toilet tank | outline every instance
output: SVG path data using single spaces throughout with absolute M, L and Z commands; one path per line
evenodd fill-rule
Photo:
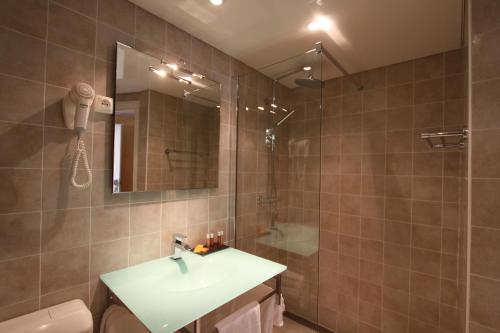
M 47 308 L 25 315 L 9 320 L 0 323 L 0 333 L 92 333 L 93 325 L 92 315 L 86 306 L 83 301 L 77 299 L 63 303 Z

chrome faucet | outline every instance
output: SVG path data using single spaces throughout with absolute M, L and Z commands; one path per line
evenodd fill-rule
M 170 258 L 174 260 L 177 260 L 181 258 L 181 253 L 190 250 L 190 248 L 188 244 L 183 241 L 188 238 L 186 236 L 178 233 L 174 233 L 172 237 L 171 250 L 171 254 Z

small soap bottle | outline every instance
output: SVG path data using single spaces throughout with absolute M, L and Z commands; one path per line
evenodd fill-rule
M 219 231 L 217 235 L 217 241 L 219 245 L 219 246 L 223 246 L 224 244 L 224 238 L 223 240 L 224 231 Z
M 210 234 L 208 232 L 206 235 L 206 246 L 209 250 L 210 249 L 212 245 L 211 242 Z
M 209 244 L 209 249 L 212 249 L 213 248 L 215 244 L 214 243 L 214 234 L 212 233 L 210 233 Z

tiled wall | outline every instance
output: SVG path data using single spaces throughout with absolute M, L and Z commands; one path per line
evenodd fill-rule
M 500 2 L 496 0 L 470 0 L 471 13 L 469 37 L 471 81 L 471 111 L 470 124 L 472 131 L 471 136 L 470 165 L 471 207 L 470 300 L 470 333 L 489 333 L 500 332 L 500 207 L 499 203 L 500 185 Z
M 356 74 L 364 86 L 363 92 L 356 91 L 350 77 L 328 81 L 325 91 L 322 140 L 322 154 L 319 317 L 320 323 L 340 333 L 361 332 L 384 332 L 388 333 L 427 332 L 455 333 L 463 331 L 459 319 L 459 288 L 458 265 L 460 252 L 458 246 L 462 230 L 460 221 L 461 159 L 460 150 L 442 151 L 431 150 L 420 138 L 420 133 L 445 129 L 462 129 L 465 123 L 464 92 L 464 54 L 462 49 Z M 484 160 L 481 166 L 493 170 Z M 491 145 L 482 145 L 483 149 L 490 149 Z
M 208 230 L 227 229 L 230 147 L 230 75 L 241 65 L 223 53 L 124 0 L 59 0 L 2 0 L 0 4 L 0 297 L 0 321 L 72 298 L 81 298 L 88 304 L 98 319 L 103 310 L 104 288 L 98 281 L 98 274 L 168 254 L 171 231 L 185 232 L 193 243 L 202 240 Z M 85 192 L 72 188 L 69 183 L 69 165 L 64 157 L 74 133 L 64 128 L 61 113 L 61 99 L 76 82 L 83 81 L 94 86 L 98 94 L 113 96 L 115 41 L 134 46 L 140 50 L 175 61 L 182 57 L 194 71 L 203 73 L 223 84 L 220 133 L 219 188 L 209 190 L 157 192 L 138 194 L 111 195 L 112 117 L 96 115 L 90 120 L 85 138 L 93 174 L 93 185 Z

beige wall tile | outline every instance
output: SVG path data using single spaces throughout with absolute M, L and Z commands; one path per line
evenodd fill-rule
M 81 190 L 75 188 L 70 185 L 70 181 L 71 169 L 45 169 L 43 175 L 43 187 L 42 191 L 43 201 L 43 209 L 58 209 L 84 207 L 88 207 L 90 204 L 90 189 Z M 77 179 L 85 179 L 86 175 L 83 170 L 78 170 Z M 94 171 L 93 177 L 95 177 L 95 173 Z
M 41 124 L 43 117 L 43 99 L 44 89 L 43 84 L 31 81 L 9 77 L 11 76 L 0 75 L 0 120 L 15 122 L 23 122 L 33 124 Z
M 43 0 L 23 1 L 7 0 L 0 3 L 0 24 L 23 33 L 29 34 L 42 39 L 46 38 L 47 12 L 47 2 Z
M 91 212 L 92 230 L 91 239 L 92 243 L 98 243 L 128 237 L 129 235 L 129 209 L 128 205 L 116 205 L 112 206 L 106 206 L 92 207 Z
M 135 236 L 130 239 L 130 265 L 133 265 L 159 258 L 160 256 L 160 233 L 153 233 L 139 236 Z
M 41 168 L 41 161 L 43 131 L 41 127 L 37 126 L 7 123 L 0 121 L 0 136 L 3 140 L 0 140 L 0 167 L 34 168 Z M 16 145 L 13 144 L 15 141 Z
M 415 79 L 417 81 L 436 78 L 442 77 L 444 74 L 444 54 L 436 54 L 438 55 L 427 56 L 429 57 L 420 58 L 414 61 Z
M 131 205 L 130 210 L 130 231 L 131 235 L 137 235 L 151 233 L 160 231 L 161 217 L 161 203 L 144 203 L 142 204 L 135 204 Z
M 2 321 L 7 320 L 23 315 L 33 312 L 38 310 L 39 306 L 39 298 L 34 298 L 29 300 L 24 301 L 0 308 L 0 320 Z
M 0 213 L 6 213 L 41 210 L 41 200 L 42 200 L 40 191 L 41 185 L 41 170 L 31 169 L 33 170 L 23 169 L 0 169 L 0 182 L 2 185 L 0 188 Z
M 500 244 L 499 240 L 500 236 L 500 230 L 485 229 L 476 227 L 474 227 L 471 232 L 471 273 L 492 278 L 499 279 L 500 277 L 500 269 L 497 264 L 500 256 Z
M 54 3 L 49 3 L 48 32 L 48 41 L 54 43 L 94 56 L 96 29 L 95 21 L 58 5 Z M 92 2 L 90 2 L 88 8 L 92 8 Z
M 1 262 L 0 265 L 0 276 L 2 276 L 2 282 L 0 285 L 0 306 L 5 306 L 25 301 L 39 296 L 40 256 L 31 256 L 18 259 Z
M 40 213 L 20 213 L 16 214 L 0 215 L 0 259 L 1 261 L 18 257 L 22 257 L 39 253 L 40 249 Z
M 91 256 L 90 277 L 91 281 L 97 280 L 101 274 L 107 273 L 128 266 L 129 240 L 127 239 L 123 239 L 91 245 Z
M 116 27 L 121 30 L 130 34 L 135 34 L 135 6 L 127 0 L 103 0 L 98 2 L 98 19 L 111 25 Z
M 50 43 L 47 50 L 47 57 L 46 80 L 47 83 L 62 87 L 70 88 L 77 82 L 87 83 L 92 85 L 94 80 L 93 77 L 94 59 L 91 57 Z
M 0 58 L 0 73 L 7 74 L 32 80 L 43 81 L 44 77 L 45 47 L 45 42 L 34 38 L 1 28 L 0 31 L 0 43 L 4 52 L 1 53 Z
M 85 283 L 83 284 L 47 294 L 41 296 L 40 301 L 40 308 L 44 308 L 52 306 L 75 299 L 79 299 L 89 306 L 89 283 Z
M 58 251 L 76 247 L 80 247 L 89 244 L 90 222 L 90 211 L 87 207 L 82 209 L 59 210 L 53 211 L 45 211 L 42 215 L 42 252 L 54 251 Z
M 82 247 L 74 248 L 72 249 L 42 254 L 41 263 L 41 293 L 45 294 L 77 285 L 83 284 L 84 282 L 88 281 L 89 271 L 89 249 L 87 245 Z
M 500 285 L 498 281 L 472 275 L 470 281 L 471 285 L 470 304 L 470 320 L 479 324 L 496 330 L 500 330 L 500 318 L 497 314 L 497 310 L 500 305 L 498 303 L 500 298 L 499 297 Z

